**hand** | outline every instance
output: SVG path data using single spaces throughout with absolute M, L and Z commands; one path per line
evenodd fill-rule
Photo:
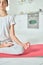
M 28 42 L 23 44 L 23 48 L 26 50 L 28 47 L 29 49 L 30 43 Z
M 10 47 L 14 45 L 15 44 L 13 44 L 10 42 L 11 43 L 7 42 L 9 43 L 4 42 L 2 45 L 2 47 Z

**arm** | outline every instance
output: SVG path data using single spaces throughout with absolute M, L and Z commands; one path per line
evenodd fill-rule
M 12 40 L 13 41 L 14 41 L 18 44 L 22 46 L 24 44 L 16 37 L 14 29 L 14 25 L 13 23 L 10 27 L 10 36 Z
M 23 42 L 22 42 L 16 37 L 14 29 L 14 25 L 13 23 L 10 27 L 10 36 L 13 42 L 14 40 L 15 42 L 25 48 L 24 49 L 28 48 L 26 47 L 29 47 L 29 42 L 25 43 L 27 44 L 23 44 Z

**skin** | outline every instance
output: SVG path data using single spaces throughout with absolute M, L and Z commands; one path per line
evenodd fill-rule
M 25 49 L 27 49 L 29 47 L 30 43 L 28 42 L 24 43 L 22 42 L 16 37 L 14 29 L 14 25 L 13 23 L 10 27 L 9 32 L 10 30 L 10 36 L 12 40 L 16 42 L 16 43 L 20 45 Z M 7 15 L 8 15 L 6 11 L 6 8 L 8 5 L 6 1 L 7 0 L 0 0 L 0 16 L 3 17 Z M 6 47 L 10 47 L 14 45 L 14 44 L 11 43 L 11 42 L 7 44 L 5 43 L 7 42 L 2 42 L 4 43 L 0 45 L 0 48 Z

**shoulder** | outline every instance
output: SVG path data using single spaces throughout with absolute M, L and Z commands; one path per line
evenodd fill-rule
M 15 24 L 16 24 L 15 21 L 15 15 L 8 15 L 8 17 L 10 25 Z

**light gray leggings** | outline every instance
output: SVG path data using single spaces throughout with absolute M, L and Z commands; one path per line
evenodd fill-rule
M 22 54 L 24 51 L 23 47 L 14 42 L 11 42 L 15 45 L 11 47 L 1 48 L 0 49 L 0 53 L 4 53 L 11 54 Z

